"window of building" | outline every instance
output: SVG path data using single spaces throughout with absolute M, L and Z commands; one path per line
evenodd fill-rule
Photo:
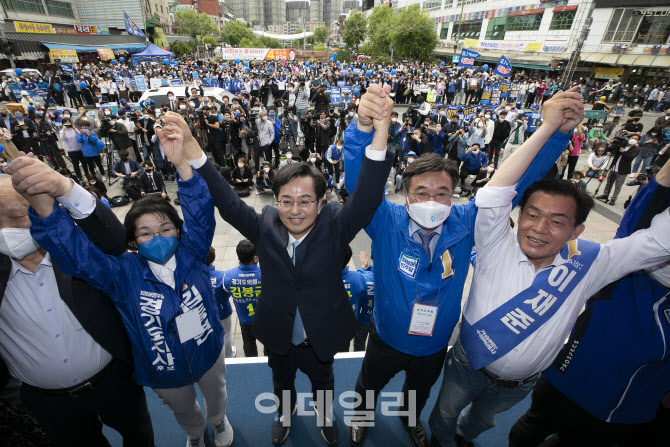
M 539 30 L 543 15 L 544 14 L 534 14 L 532 15 L 526 15 L 512 16 L 507 18 L 506 31 L 534 31 Z
M 635 15 L 631 9 L 618 8 L 614 10 L 603 39 L 604 42 L 631 42 L 643 17 L 640 15 Z
M 43 5 L 41 0 L 1 0 L 6 9 L 15 11 L 19 11 L 33 13 L 40 13 L 44 14 L 45 12 Z
M 507 17 L 489 19 L 486 34 L 486 40 L 503 40 L 505 36 L 505 28 Z
M 453 25 L 453 30 L 452 35 L 454 39 L 475 38 L 475 39 L 479 38 L 482 26 L 482 20 L 473 20 L 475 21 L 455 22 Z
M 645 15 L 642 19 L 636 35 L 633 42 L 638 44 L 657 45 L 662 45 L 668 42 L 670 34 L 670 16 L 661 16 Z
M 575 17 L 576 11 L 566 11 L 562 12 L 554 13 L 552 17 L 550 25 L 549 30 L 570 30 L 572 26 Z
M 68 17 L 74 17 L 73 9 L 71 4 L 69 3 L 53 0 L 46 0 L 47 9 L 49 14 Z
M 422 6 L 423 10 L 437 10 L 441 8 L 442 6 L 442 0 L 428 0 L 424 1 Z
M 440 39 L 448 39 L 449 29 L 448 23 L 443 23 L 442 28 L 440 32 Z

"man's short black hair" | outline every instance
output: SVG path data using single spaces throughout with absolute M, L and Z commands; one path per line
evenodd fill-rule
M 247 239 L 242 239 L 238 244 L 236 248 L 236 252 L 238 257 L 239 262 L 244 265 L 248 265 L 254 263 L 256 254 L 256 249 L 254 245 Z
M 177 229 L 177 235 L 180 236 L 183 223 L 176 209 L 168 202 L 159 195 L 148 195 L 134 202 L 124 221 L 124 225 L 126 229 L 126 245 L 129 250 L 137 250 L 136 231 L 137 230 L 136 223 L 139 218 L 146 214 L 161 214 L 167 217 L 174 225 Z
M 292 164 L 287 164 L 276 173 L 273 181 L 272 190 L 276 198 L 279 199 L 279 192 L 282 186 L 283 186 L 295 178 L 302 177 L 312 177 L 314 184 L 314 190 L 317 200 L 321 199 L 325 194 L 327 187 L 326 181 L 320 171 L 311 165 L 304 163 L 290 163 Z
M 505 116 L 508 114 L 506 110 L 505 112 L 504 110 L 500 112 L 499 115 L 500 117 Z
M 120 158 L 129 157 L 129 151 L 127 149 L 123 149 L 119 151 L 118 154 Z
M 211 245 L 208 252 L 208 253 L 206 257 L 206 266 L 212 266 L 216 258 L 216 254 L 215 250 Z
M 429 172 L 440 172 L 445 171 L 452 178 L 452 191 L 455 187 L 459 179 L 459 173 L 457 164 L 453 160 L 448 160 L 435 153 L 426 153 L 417 158 L 413 163 L 409 164 L 403 172 L 402 179 L 402 183 L 404 191 L 409 191 L 412 177 Z
M 472 142 L 471 147 L 473 146 L 477 146 L 478 149 L 481 149 L 481 147 L 479 143 L 473 143 Z
M 342 269 L 346 268 L 351 259 L 353 255 L 353 251 L 349 245 L 346 245 L 344 249 L 344 257 L 343 262 Z
M 558 179 L 544 179 L 536 182 L 530 185 L 523 194 L 520 204 L 521 212 L 534 192 L 543 192 L 550 195 L 557 196 L 562 196 L 574 199 L 576 204 L 575 226 L 583 224 L 586 220 L 590 211 L 594 206 L 594 200 L 586 192 L 582 190 L 574 183 L 568 180 Z
M 143 164 L 143 166 L 145 166 L 149 168 L 153 168 L 153 162 L 152 164 L 151 160 L 145 160 Z

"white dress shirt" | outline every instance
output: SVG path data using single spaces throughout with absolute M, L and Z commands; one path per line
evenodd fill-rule
M 488 371 L 505 378 L 518 380 L 535 375 L 550 366 L 569 334 L 586 300 L 606 285 L 632 272 L 657 265 L 670 258 L 670 216 L 666 210 L 654 218 L 649 229 L 637 231 L 629 237 L 610 241 L 601 245 L 599 253 L 589 270 L 553 316 L 514 349 L 486 367 Z M 475 242 L 477 250 L 477 262 L 469 296 L 462 316 L 472 325 L 530 286 L 537 273 L 568 262 L 558 254 L 553 263 L 536 271 L 520 248 L 515 231 L 510 227 L 509 222 L 513 199 L 516 195 L 515 186 L 501 188 L 487 186 L 479 190 L 476 199 L 478 213 L 475 223 Z

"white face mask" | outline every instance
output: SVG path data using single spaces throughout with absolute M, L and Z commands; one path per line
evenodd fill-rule
M 494 170 L 494 168 L 489 166 L 488 168 L 487 166 L 487 172 L 492 173 Z
M 189 104 L 191 107 L 195 107 L 195 103 L 193 102 L 189 102 Z
M 286 153 L 286 158 L 290 160 L 292 158 L 292 154 L 288 153 L 287 155 Z
M 409 158 L 408 157 L 407 162 L 410 163 L 414 162 L 414 158 Z
M 631 139 L 629 140 L 628 141 L 628 145 L 633 146 L 635 146 L 637 144 L 637 140 Z
M 440 225 L 449 217 L 451 209 L 451 205 L 442 204 L 438 202 L 430 200 L 425 202 L 417 203 L 410 203 L 406 195 L 408 205 L 407 207 L 410 218 L 423 228 L 430 229 L 438 227 Z
M 343 148 L 343 146 L 337 145 L 336 147 L 338 151 L 341 151 Z
M 506 105 L 505 110 L 509 112 L 511 109 L 511 107 L 507 106 Z
M 264 169 L 263 167 L 263 170 L 265 173 L 269 173 L 270 172 L 270 168 L 269 167 L 265 167 Z
M 29 228 L 4 228 L 0 230 L 0 253 L 4 254 L 12 258 L 19 259 L 23 259 L 28 255 L 36 251 L 39 247 L 36 241 L 31 236 Z
M 487 119 L 490 119 L 490 115 L 485 115 L 486 120 Z
M 314 163 L 318 160 L 314 157 L 312 157 L 311 159 L 310 157 L 310 162 L 313 163 Z
M 479 150 L 476 149 L 472 151 L 472 153 L 475 157 L 476 156 L 479 154 Z
M 238 167 L 241 169 L 244 169 L 245 165 L 244 163 L 238 163 Z
M 267 116 L 263 116 L 261 117 L 263 121 L 266 121 L 267 120 Z
M 112 126 L 116 124 L 116 121 L 112 120 L 111 119 L 110 123 Z
M 391 118 L 391 120 L 394 124 L 395 123 L 398 121 L 397 118 Z
M 174 98 L 174 96 L 168 96 L 169 101 L 170 100 L 173 100 Z

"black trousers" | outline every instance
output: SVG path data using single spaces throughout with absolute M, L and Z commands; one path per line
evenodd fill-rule
M 95 167 L 97 166 L 104 177 L 105 173 L 102 163 L 102 160 L 100 155 L 95 155 L 97 156 L 89 157 L 84 157 L 84 159 L 88 166 L 89 171 L 93 176 L 95 173 Z
M 369 325 L 366 325 L 359 322 L 358 325 L 357 331 L 354 337 L 353 342 L 353 351 L 365 351 L 366 347 L 366 343 L 369 331 Z
M 270 144 L 263 146 L 256 146 L 254 154 L 254 161 L 255 165 L 254 166 L 257 171 L 261 169 L 260 164 L 260 156 L 263 155 L 264 161 L 271 162 L 272 156 L 272 148 Z
M 87 447 L 110 446 L 102 432 L 103 423 L 122 434 L 124 447 L 154 447 L 154 434 L 143 388 L 134 382 L 131 371 L 128 367 L 119 361 L 115 361 L 108 369 L 105 375 L 88 391 L 76 397 L 48 395 L 25 385 L 21 386 L 21 396 L 23 404 L 28 408 L 56 447 Z
M 501 140 L 493 139 L 489 144 L 489 151 L 488 156 L 489 164 L 492 160 L 495 166 L 498 166 L 499 157 L 502 146 L 503 141 Z
M 402 390 L 403 396 L 403 404 L 397 411 L 404 412 L 408 411 L 409 391 L 413 389 L 416 393 L 415 397 L 416 421 L 418 423 L 423 409 L 429 396 L 431 388 L 439 376 L 443 366 L 448 347 L 445 345 L 444 349 L 432 355 L 421 357 L 412 356 L 396 350 L 384 342 L 375 329 L 374 321 L 371 320 L 369 328 L 370 335 L 361 370 L 356 383 L 355 390 L 361 397 L 360 404 L 354 411 L 361 412 L 373 411 L 376 406 L 379 393 L 394 376 L 401 371 L 405 371 L 406 375 Z M 374 402 L 369 402 L 366 391 L 373 390 Z
M 540 376 L 533 389 L 531 407 L 514 425 L 509 434 L 509 447 L 516 447 L 598 447 L 613 446 L 621 444 L 635 432 L 638 424 L 618 424 L 605 422 L 595 417 L 574 403 L 553 386 L 544 376 Z M 545 440 L 548 436 L 556 434 L 550 438 Z
M 215 163 L 222 167 L 225 166 L 225 160 L 221 148 L 221 142 L 218 137 L 218 135 L 212 135 L 208 134 L 208 140 L 207 151 L 211 153 L 214 159 Z
M 272 150 L 274 153 L 274 161 L 273 165 L 275 169 L 278 168 L 280 161 L 280 153 L 279 142 L 272 142 L 271 145 Z
M 312 395 L 316 403 L 319 392 L 329 393 L 334 400 L 334 389 L 333 358 L 325 362 L 320 361 L 311 347 L 297 347 L 292 345 L 286 354 L 276 354 L 265 347 L 265 353 L 268 358 L 268 364 L 272 370 L 274 394 L 279 400 L 279 406 L 278 411 L 288 418 L 289 414 L 282 413 L 284 409 L 290 413 L 295 405 L 297 400 L 294 382 L 298 369 L 308 376 L 312 385 Z M 290 406 L 285 404 L 283 395 L 286 390 L 290 391 Z M 330 404 L 326 409 L 318 408 L 320 418 L 324 415 L 326 411 L 330 411 Z
M 243 348 L 245 357 L 258 357 L 258 353 L 256 341 L 255 337 L 252 334 L 252 325 L 240 324 L 241 331 L 243 342 Z
M 579 156 L 568 156 L 567 178 L 567 180 L 570 180 L 576 168 L 576 166 L 578 162 Z
M 340 163 L 333 164 L 326 160 L 324 162 L 326 166 L 328 173 L 332 176 L 334 172 L 335 174 L 333 177 L 333 185 L 334 183 L 336 190 L 340 177 Z
M 68 153 L 68 155 L 72 163 L 75 173 L 79 179 L 83 179 L 81 172 L 80 163 L 87 177 L 89 174 L 89 167 L 81 151 L 73 151 Z

